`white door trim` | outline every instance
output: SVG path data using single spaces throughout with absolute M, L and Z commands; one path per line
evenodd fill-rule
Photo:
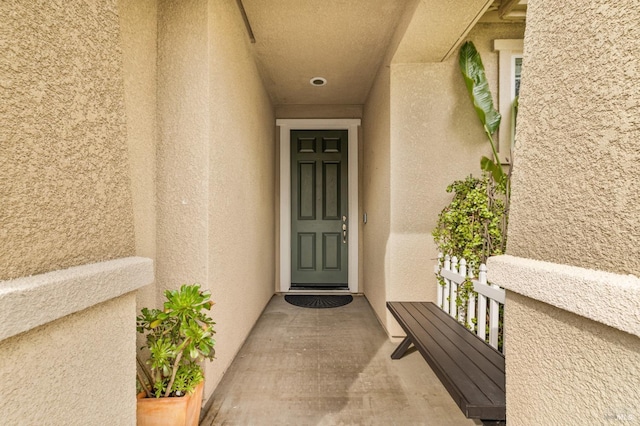
M 319 130 L 346 129 L 348 133 L 348 165 L 349 171 L 348 180 L 349 198 L 348 202 L 349 216 L 349 251 L 348 286 L 351 293 L 358 293 L 359 271 L 359 235 L 358 176 L 358 129 L 361 123 L 361 119 L 276 119 L 276 126 L 280 126 L 280 292 L 289 292 L 291 284 L 291 179 L 290 156 L 290 130 Z

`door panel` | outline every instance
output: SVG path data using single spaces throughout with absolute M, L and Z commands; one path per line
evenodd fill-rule
M 323 233 L 323 270 L 341 270 L 341 240 L 340 242 L 341 234 L 339 233 Z
M 297 214 L 298 220 L 316 220 L 316 166 L 315 162 L 302 161 L 298 163 L 298 177 L 299 181 L 298 192 L 298 203 Z
M 331 162 L 323 161 L 323 195 L 322 199 L 323 205 L 323 220 L 340 220 L 342 211 L 341 208 L 341 200 L 340 193 L 341 177 L 340 162 Z
M 297 266 L 298 264 L 298 270 L 305 271 L 316 271 L 316 233 L 299 233 L 298 235 L 299 249 Z
M 292 286 L 312 287 L 317 286 L 348 286 L 348 229 L 342 229 L 348 226 L 348 166 L 347 130 L 337 130 L 315 131 L 310 130 L 298 131 L 293 130 L 291 134 L 292 234 L 292 272 Z

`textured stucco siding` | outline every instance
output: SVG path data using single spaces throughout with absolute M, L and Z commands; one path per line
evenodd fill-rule
M 2 311 L 19 313 L 3 320 L 4 327 L 17 324 L 19 333 L 0 341 L 0 419 L 3 424 L 41 424 L 62 425 L 135 423 L 135 334 L 135 296 L 131 291 L 148 282 L 152 269 L 150 262 L 146 262 L 144 282 L 117 282 L 108 274 L 94 280 L 80 275 L 71 285 L 52 282 L 35 296 L 30 287 L 20 293 L 23 280 L 39 279 L 37 274 L 49 272 L 63 278 L 76 266 L 134 255 L 134 233 L 128 160 L 119 11 L 115 0 L 50 2 L 49 1 L 0 1 L 0 52 L 0 115 L 2 119 L 0 130 L 0 275 L 4 297 L 11 305 Z M 125 291 L 129 294 L 103 302 Z M 83 291 L 91 295 L 82 298 Z
M 0 418 L 3 425 L 135 425 L 135 359 L 132 355 L 135 351 L 135 328 L 131 326 L 135 313 L 135 296 L 133 292 L 63 318 L 0 342 L 0 380 L 2 387 L 0 394 Z
M 510 330 L 505 341 L 507 405 L 507 422 L 519 425 L 575 425 L 638 424 L 640 420 L 640 410 L 635 397 L 640 384 L 640 341 L 638 337 L 509 291 L 505 306 L 505 326 Z
M 623 273 L 640 274 L 639 216 L 640 194 L 636 186 L 640 179 L 640 91 L 637 84 L 640 79 L 640 7 L 639 1 L 615 2 L 601 0 L 589 2 L 576 1 L 531 1 L 529 5 L 516 155 L 516 166 L 513 176 L 513 198 L 509 234 L 508 251 L 513 255 Z
M 274 112 L 253 60 L 243 21 L 234 0 L 212 1 L 161 1 L 158 5 L 158 117 L 159 129 L 157 175 L 157 296 L 166 288 L 174 288 L 185 282 L 198 282 L 211 291 L 215 305 L 211 313 L 216 323 L 216 359 L 206 366 L 205 399 L 211 394 L 275 290 L 275 259 L 275 121 Z
M 640 78 L 640 2 L 529 0 L 513 180 L 507 253 L 514 256 L 623 274 L 640 275 L 639 194 L 636 186 L 640 179 L 638 141 L 640 137 L 640 92 L 636 84 Z M 568 296 L 559 285 L 557 296 L 551 291 L 544 297 L 548 304 L 508 291 L 505 313 L 505 334 L 507 378 L 507 422 L 520 425 L 557 424 L 637 424 L 640 420 L 635 394 L 640 386 L 640 341 L 637 337 L 557 308 Z M 631 297 L 626 292 L 612 297 Z
M 217 359 L 206 368 L 207 382 L 205 392 L 208 396 L 230 364 L 275 290 L 275 180 L 276 168 L 274 111 L 253 59 L 247 34 L 235 0 L 209 1 L 210 32 L 210 51 L 211 141 L 209 182 L 211 201 L 209 216 L 211 221 L 209 264 L 213 297 L 217 303 L 214 309 L 217 333 Z
M 386 256 L 387 241 L 389 237 L 390 205 L 390 83 L 390 68 L 381 66 L 364 107 L 362 125 L 363 148 L 362 165 L 363 170 L 362 181 L 362 196 L 363 200 L 362 211 L 367 214 L 367 222 L 364 226 L 362 236 L 364 250 L 362 254 L 363 266 L 364 292 L 376 314 L 385 326 L 392 320 L 385 306 L 387 298 L 385 285 L 388 281 L 388 264 Z
M 0 39 L 0 114 L 2 121 L 0 132 L 0 240 L 0 279 L 9 279 L 87 263 L 133 255 L 134 237 L 128 167 L 119 26 L 116 1 L 71 1 L 66 3 L 14 1 L 0 2 L 0 25 L 7 34 Z
M 182 284 L 199 283 L 205 289 L 210 289 L 212 280 L 208 264 L 210 223 L 209 216 L 210 202 L 209 185 L 210 119 L 208 44 L 208 17 L 206 1 L 158 1 L 158 115 L 159 135 L 157 151 L 157 282 L 157 301 L 163 301 L 163 290 L 177 288 Z M 214 307 L 214 318 L 217 323 L 218 307 Z M 213 294 L 212 298 L 217 301 L 218 294 Z M 205 387 L 211 383 L 207 377 Z
M 118 6 L 121 30 L 126 115 L 127 119 L 127 135 L 131 182 L 131 187 L 135 236 L 135 255 L 155 259 L 156 247 L 156 189 L 155 185 L 157 136 L 158 132 L 156 115 L 157 99 L 157 0 L 118 0 Z M 138 308 L 156 306 L 155 286 L 147 286 L 137 292 Z
M 207 269 L 209 221 L 207 215 L 209 204 L 208 184 L 209 128 L 210 113 L 209 108 L 208 62 L 207 55 L 208 37 L 206 1 L 187 1 L 183 2 L 159 1 L 158 6 L 158 120 L 159 136 L 157 150 L 157 278 L 160 292 L 165 288 L 176 288 L 182 283 L 199 282 L 205 284 L 208 278 Z

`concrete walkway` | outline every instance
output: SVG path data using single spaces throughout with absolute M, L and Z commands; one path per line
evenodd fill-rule
M 343 307 L 327 309 L 312 309 L 295 307 L 287 303 L 282 296 L 274 296 L 213 395 L 212 405 L 201 425 L 437 425 L 475 425 L 479 423 L 466 419 L 422 357 L 416 352 L 408 354 L 401 360 L 391 360 L 390 355 L 397 345 L 388 339 L 365 297 L 355 297 L 352 303 Z

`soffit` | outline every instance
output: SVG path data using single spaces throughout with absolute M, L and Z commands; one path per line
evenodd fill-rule
M 487 22 L 504 22 L 508 19 L 519 19 L 521 14 L 526 12 L 526 0 L 262 0 L 241 0 L 255 37 L 254 55 L 264 83 L 274 105 L 364 105 L 374 79 L 381 64 L 435 62 L 443 61 L 456 49 L 480 18 Z M 308 81 L 314 77 L 324 77 L 329 81 L 325 87 L 314 87 Z
M 492 4 L 494 0 L 449 0 L 445 1 L 429 0 L 422 0 L 419 4 L 405 33 L 393 57 L 392 63 L 418 63 L 443 61 L 454 51 L 470 30 Z
M 243 0 L 244 7 L 255 37 L 254 52 L 265 86 L 275 105 L 298 104 L 363 104 L 400 18 L 410 0 L 319 0 L 315 1 L 293 0 Z M 318 76 L 326 78 L 329 84 L 322 87 L 312 87 L 308 80 Z

